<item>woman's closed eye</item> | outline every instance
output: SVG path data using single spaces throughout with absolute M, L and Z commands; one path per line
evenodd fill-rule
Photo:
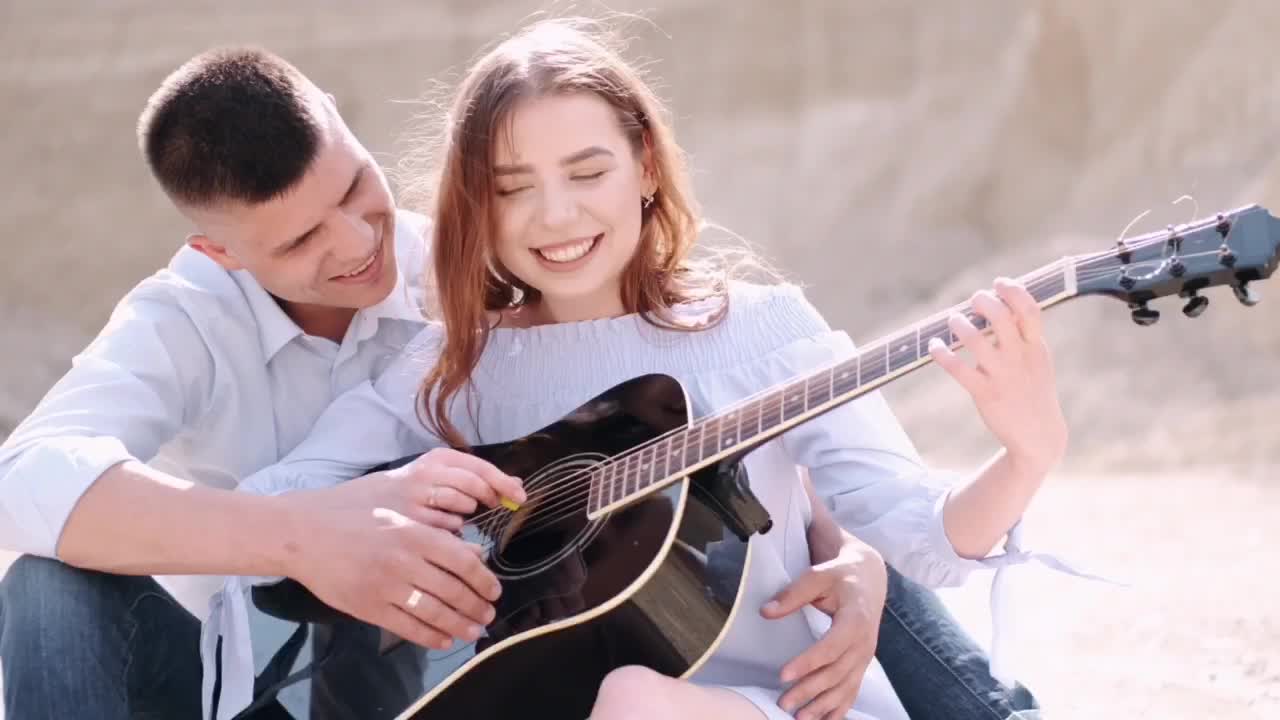
M 601 170 L 593 173 L 581 173 L 570 176 L 573 181 L 589 181 L 601 178 L 607 171 L 605 170 Z
M 532 187 L 528 185 L 520 185 L 522 186 L 506 187 L 498 187 L 495 193 L 501 197 L 509 197 Z

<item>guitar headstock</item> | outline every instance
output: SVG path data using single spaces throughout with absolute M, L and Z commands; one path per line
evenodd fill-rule
M 1251 205 L 1211 217 L 1120 241 L 1109 251 L 1070 258 L 1076 273 L 1076 295 L 1098 294 L 1115 297 L 1127 302 L 1138 325 L 1150 325 L 1158 319 L 1160 312 L 1146 306 L 1150 300 L 1173 295 L 1186 299 L 1182 312 L 1190 317 L 1196 317 L 1208 306 L 1208 298 L 1198 293 L 1218 285 L 1231 287 L 1236 298 L 1246 305 L 1257 304 L 1258 296 L 1249 283 L 1271 276 L 1280 260 L 1280 221 L 1259 205 Z

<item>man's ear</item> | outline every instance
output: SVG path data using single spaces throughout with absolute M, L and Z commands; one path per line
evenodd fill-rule
M 187 236 L 186 244 L 195 250 L 207 256 L 220 266 L 229 271 L 240 270 L 244 267 L 224 246 L 199 233 L 194 233 Z

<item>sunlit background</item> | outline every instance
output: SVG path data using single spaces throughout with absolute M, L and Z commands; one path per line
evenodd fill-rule
M 833 323 L 862 343 L 964 299 L 999 274 L 1021 275 L 1063 255 L 1106 249 L 1136 216 L 1131 235 L 1254 202 L 1280 213 L 1280 4 L 1269 2 L 1046 0 L 1022 3 L 871 0 L 656 0 L 641 4 L 617 0 L 610 9 L 644 12 L 647 22 L 631 22 L 634 55 L 645 58 L 672 108 L 707 216 L 751 241 L 807 292 Z M 1184 318 L 1175 299 L 1157 306 L 1165 315 L 1154 327 L 1137 327 L 1121 303 L 1086 297 L 1049 310 L 1046 318 L 1072 434 L 1071 456 L 1033 505 L 1027 525 L 1034 544 L 1129 585 L 1125 588 L 1067 579 L 1033 567 L 1018 573 L 1020 669 L 1051 718 L 1264 718 L 1280 712 L 1280 601 L 1275 573 L 1280 535 L 1280 421 L 1280 284 L 1260 283 L 1263 304 L 1245 309 L 1226 291 L 1214 292 L 1202 318 Z M 456 78 L 469 58 L 546 4 L 457 0 L 350 3 L 120 0 L 105 3 L 0 0 L 0 248 L 0 438 L 7 434 L 64 371 L 128 288 L 167 261 L 188 230 L 147 176 L 132 131 L 145 97 L 182 60 L 214 43 L 255 42 L 281 53 L 337 98 L 348 124 L 381 159 L 393 166 L 423 91 Z M 928 460 L 966 469 L 995 448 L 964 392 L 931 366 L 892 385 L 885 392 Z M 985 583 L 944 593 L 980 640 L 986 638 Z M 553 6 L 595 13 L 599 5 Z

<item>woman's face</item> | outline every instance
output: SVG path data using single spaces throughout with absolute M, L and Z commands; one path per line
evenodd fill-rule
M 511 112 L 508 133 L 496 143 L 494 163 L 498 225 L 495 254 L 506 270 L 542 294 L 543 304 L 538 313 L 547 321 L 564 322 L 620 315 L 623 311 L 620 295 L 621 276 L 639 246 L 643 201 L 655 188 L 642 156 L 634 151 L 619 122 L 615 109 L 595 94 L 577 93 L 537 97 L 520 101 Z

